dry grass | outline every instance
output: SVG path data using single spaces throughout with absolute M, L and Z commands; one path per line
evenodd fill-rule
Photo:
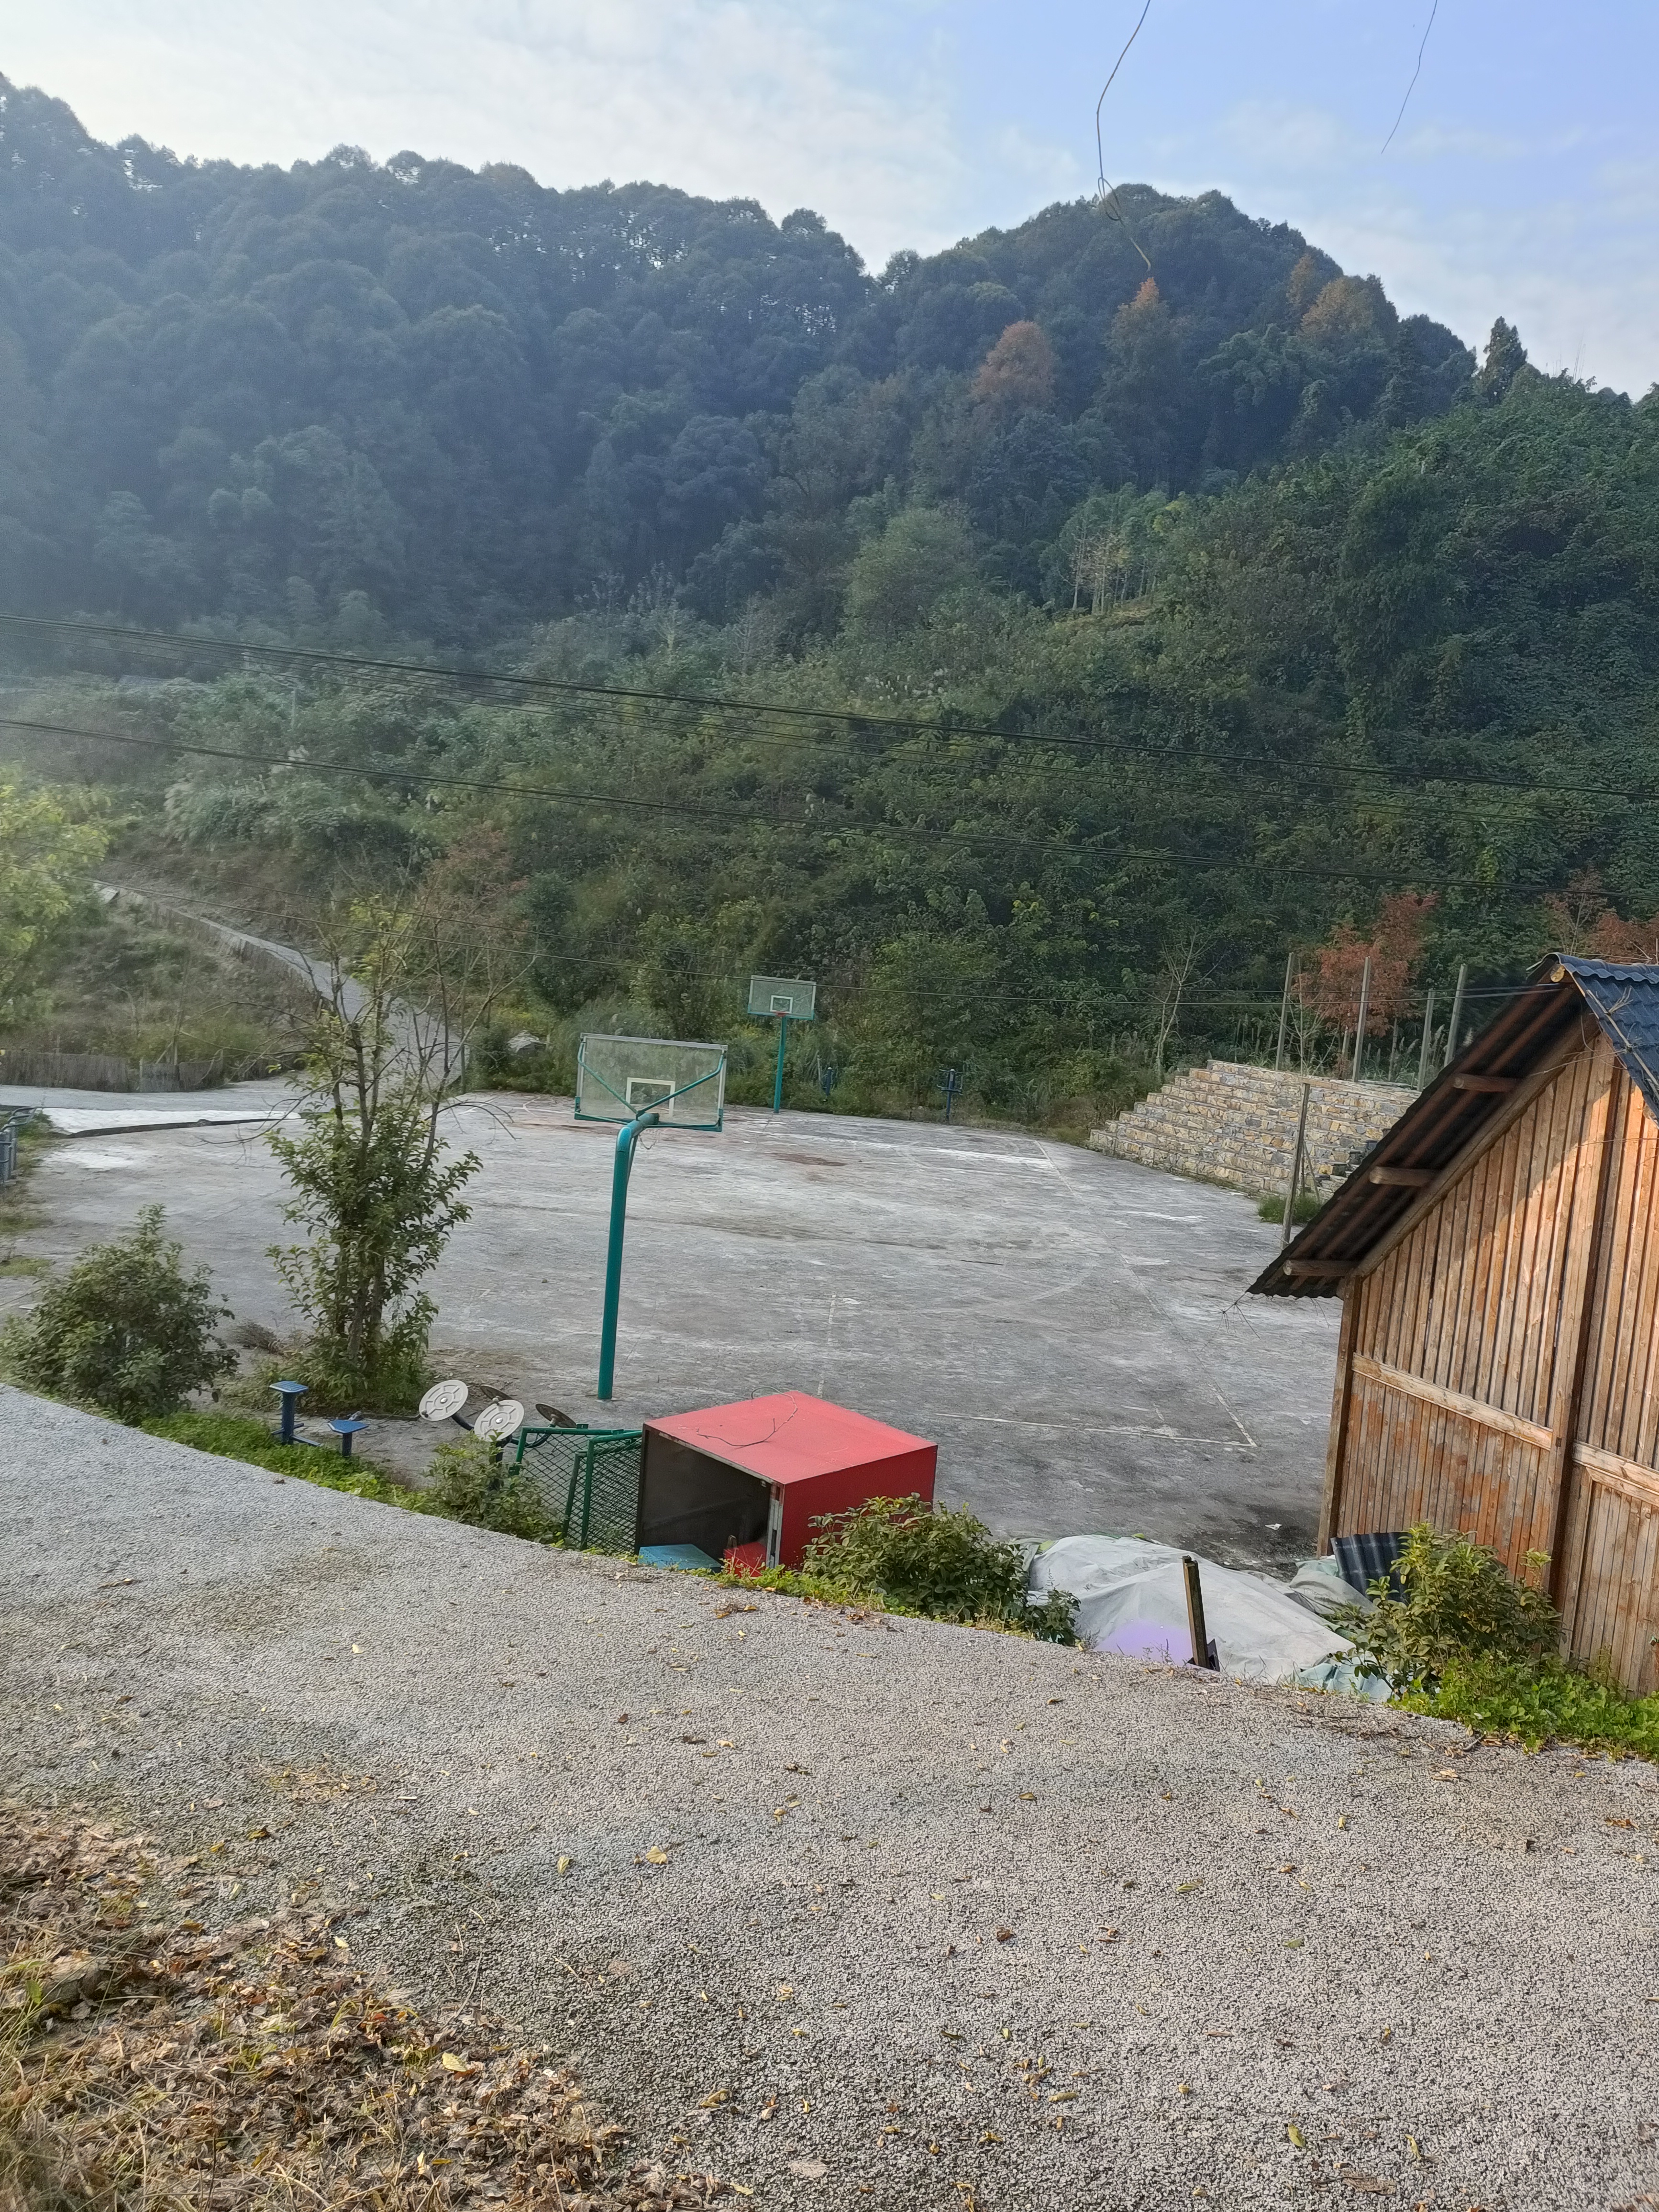
M 577 2081 L 542 2051 L 513 2044 L 498 2021 L 472 2008 L 428 2015 L 355 1968 L 337 1917 L 311 1913 L 210 1930 L 182 1913 L 189 1868 L 88 1818 L 0 1807 L 0 1913 L 6 1960 L 0 1972 L 0 2212 L 438 2212 L 484 2203 L 514 2212 L 659 2212 L 714 2203 L 727 2186 L 714 2178 L 622 2163 L 623 2131 L 589 2111 Z

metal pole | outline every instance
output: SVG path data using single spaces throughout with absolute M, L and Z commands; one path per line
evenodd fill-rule
M 1192 1555 L 1183 1555 L 1182 1564 L 1185 1580 L 1189 1628 L 1193 1648 L 1192 1664 L 1207 1671 L 1214 1671 L 1207 1632 L 1198 1561 Z
M 780 1038 L 776 1062 L 773 1111 L 775 1115 L 781 1109 L 788 1016 L 781 1015 L 778 1017 Z
M 1292 951 L 1287 955 L 1275 1060 L 1275 1072 L 1282 1072 L 1287 1031 L 1289 1009 L 1296 963 L 1296 952 Z
M 1417 1084 L 1419 1091 L 1426 1086 L 1431 1041 L 1435 999 L 1435 991 L 1431 988 L 1426 993 L 1425 1005 Z
M 617 1330 L 619 1305 L 627 1196 L 635 1145 L 645 1128 L 659 1125 L 658 1113 L 648 1110 L 619 1130 L 615 1152 L 598 1390 L 599 1399 L 605 1402 L 612 1399 Z
M 1281 1252 L 1289 1243 L 1292 1233 L 1294 1206 L 1301 1185 L 1306 1124 L 1309 1110 L 1311 1085 L 1304 1083 L 1297 1127 L 1290 1177 L 1285 1196 L 1281 1238 Z
M 1351 1078 L 1357 1081 L 1362 1079 L 1369 1014 L 1372 969 L 1371 957 L 1365 957 L 1362 975 Z
M 1460 1036 L 1468 964 L 1464 962 L 1459 968 L 1446 1046 L 1446 1065 L 1456 1057 L 1460 1048 Z

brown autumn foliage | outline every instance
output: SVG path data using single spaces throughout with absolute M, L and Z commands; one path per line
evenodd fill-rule
M 1626 964 L 1659 963 L 1659 914 L 1644 921 L 1623 919 L 1613 907 L 1597 871 L 1590 867 L 1571 877 L 1564 890 L 1548 894 L 1540 902 L 1546 925 L 1547 951 Z
M 1314 953 L 1312 972 L 1304 972 L 1297 985 L 1303 1000 L 1333 1029 L 1352 1029 L 1357 1019 L 1364 964 L 1369 957 L 1372 969 L 1366 1028 L 1368 1036 L 1381 1034 L 1409 1006 L 1413 975 L 1421 954 L 1429 915 L 1437 902 L 1436 895 L 1401 892 L 1385 900 L 1372 931 L 1365 936 L 1348 923 L 1339 924 L 1327 943 Z
M 185 1879 L 194 1862 L 168 1861 L 144 1841 L 87 1818 L 0 1806 L 0 2212 L 446 2212 L 484 2197 L 512 2212 L 665 2212 L 714 2203 L 727 2186 L 715 2178 L 618 2161 L 623 2131 L 589 2109 L 576 2080 L 541 2050 L 515 2043 L 500 2021 L 472 2007 L 428 2014 L 355 1967 L 339 1914 L 313 1911 L 209 1929 L 187 1910 L 203 1885 Z
M 972 388 L 974 400 L 1012 411 L 1054 404 L 1057 361 L 1051 343 L 1040 325 L 1028 319 L 1008 325 L 993 345 L 976 374 Z

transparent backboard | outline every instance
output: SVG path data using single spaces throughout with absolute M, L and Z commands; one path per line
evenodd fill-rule
M 816 982 L 811 981 L 757 975 L 750 978 L 748 1012 L 751 1017 L 786 1016 L 793 1020 L 811 1020 L 815 1018 Z
M 592 1032 L 580 1039 L 574 1112 L 577 1119 L 625 1124 L 647 1110 L 654 1110 L 664 1125 L 715 1131 L 722 1127 L 726 1051 L 725 1044 L 622 1036 Z

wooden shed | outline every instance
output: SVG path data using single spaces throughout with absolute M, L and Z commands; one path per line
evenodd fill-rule
M 1341 1297 L 1343 1310 L 1320 1539 L 1429 1522 L 1487 1543 L 1517 1576 L 1530 1550 L 1549 1554 L 1548 1579 L 1570 1651 L 1586 1661 L 1607 1654 L 1627 1688 L 1653 1692 L 1659 1628 L 1659 969 L 1554 957 L 1406 1113 L 1319 1214 L 1252 1286 L 1261 1295 Z

